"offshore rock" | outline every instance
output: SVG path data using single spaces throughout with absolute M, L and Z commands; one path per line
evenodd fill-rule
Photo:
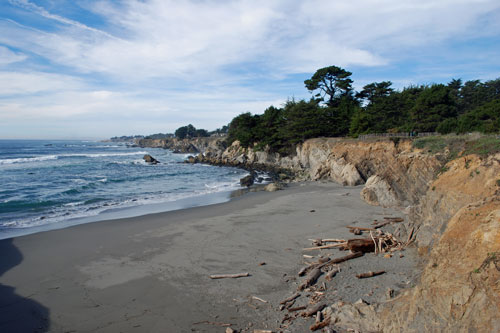
M 143 156 L 143 159 L 146 163 L 154 165 L 157 164 L 161 163 L 160 162 L 150 155 L 148 154 L 147 154 Z
M 243 186 L 249 187 L 254 184 L 254 177 L 251 173 L 251 175 L 246 176 L 240 179 L 240 185 Z

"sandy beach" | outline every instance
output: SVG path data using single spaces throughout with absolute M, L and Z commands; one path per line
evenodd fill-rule
M 310 182 L 294 184 L 282 191 L 249 193 L 225 203 L 143 216 L 92 223 L 0 241 L 0 332 L 48 331 L 62 332 L 224 332 L 225 328 L 217 324 L 232 324 L 232 328 L 250 332 L 254 329 L 279 330 L 283 314 L 278 310 L 279 302 L 296 291 L 299 280 L 297 272 L 304 265 L 303 248 L 311 245 L 310 238 L 352 238 L 345 226 L 356 224 L 364 226 L 384 216 L 401 216 L 401 212 L 368 205 L 359 198 L 361 187 L 344 187 L 331 183 Z M 397 291 L 413 284 L 416 255 L 408 248 L 402 257 L 385 258 L 371 254 L 344 263 L 333 283 L 329 282 L 325 300 L 333 302 L 340 300 L 353 302 L 361 298 L 369 302 L 383 299 L 388 286 Z M 386 269 L 386 274 L 358 283 L 353 278 L 356 273 Z M 210 275 L 248 272 L 251 276 L 235 279 L 210 280 Z M 289 331 L 305 331 L 314 320 L 298 318 Z M 326 250 L 321 254 L 343 256 L 336 250 Z M 318 250 L 306 254 L 318 256 Z M 307 299 L 298 299 L 298 305 Z

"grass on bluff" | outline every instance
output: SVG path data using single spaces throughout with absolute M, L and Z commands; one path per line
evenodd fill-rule
M 441 153 L 445 153 L 447 149 L 449 151 L 448 160 L 452 160 L 458 157 L 472 154 L 476 154 L 483 157 L 500 152 L 500 136 L 496 135 L 483 135 L 474 133 L 470 135 L 456 135 L 436 136 L 420 138 L 413 140 L 413 147 L 415 148 L 422 149 L 432 154 Z

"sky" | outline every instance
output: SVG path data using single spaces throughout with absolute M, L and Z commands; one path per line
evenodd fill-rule
M 102 139 L 115 136 L 174 132 L 178 127 L 191 124 L 198 128 L 213 130 L 229 123 L 232 118 L 244 112 L 261 113 L 269 106 L 281 106 L 287 99 L 309 99 L 311 95 L 304 86 L 304 80 L 310 78 L 318 68 L 335 65 L 352 72 L 356 91 L 368 83 L 390 80 L 397 89 L 413 84 L 448 83 L 452 78 L 489 80 L 500 78 L 500 0 L 490 0 L 199 0 L 0 0 L 0 139 Z

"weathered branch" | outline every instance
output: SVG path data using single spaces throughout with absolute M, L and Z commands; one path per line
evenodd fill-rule
M 301 290 L 302 290 L 312 285 L 316 282 L 318 278 L 321 274 L 321 270 L 317 267 L 316 267 L 308 274 L 303 282 L 299 285 L 298 289 Z
M 383 274 L 386 272 L 383 270 L 381 271 L 375 271 L 377 272 L 370 271 L 365 273 L 357 274 L 356 277 L 360 279 L 365 278 L 373 277 L 379 275 Z
M 229 274 L 211 275 L 210 276 L 211 279 L 215 279 L 230 278 L 234 278 L 247 277 L 251 275 L 247 272 L 245 273 Z

